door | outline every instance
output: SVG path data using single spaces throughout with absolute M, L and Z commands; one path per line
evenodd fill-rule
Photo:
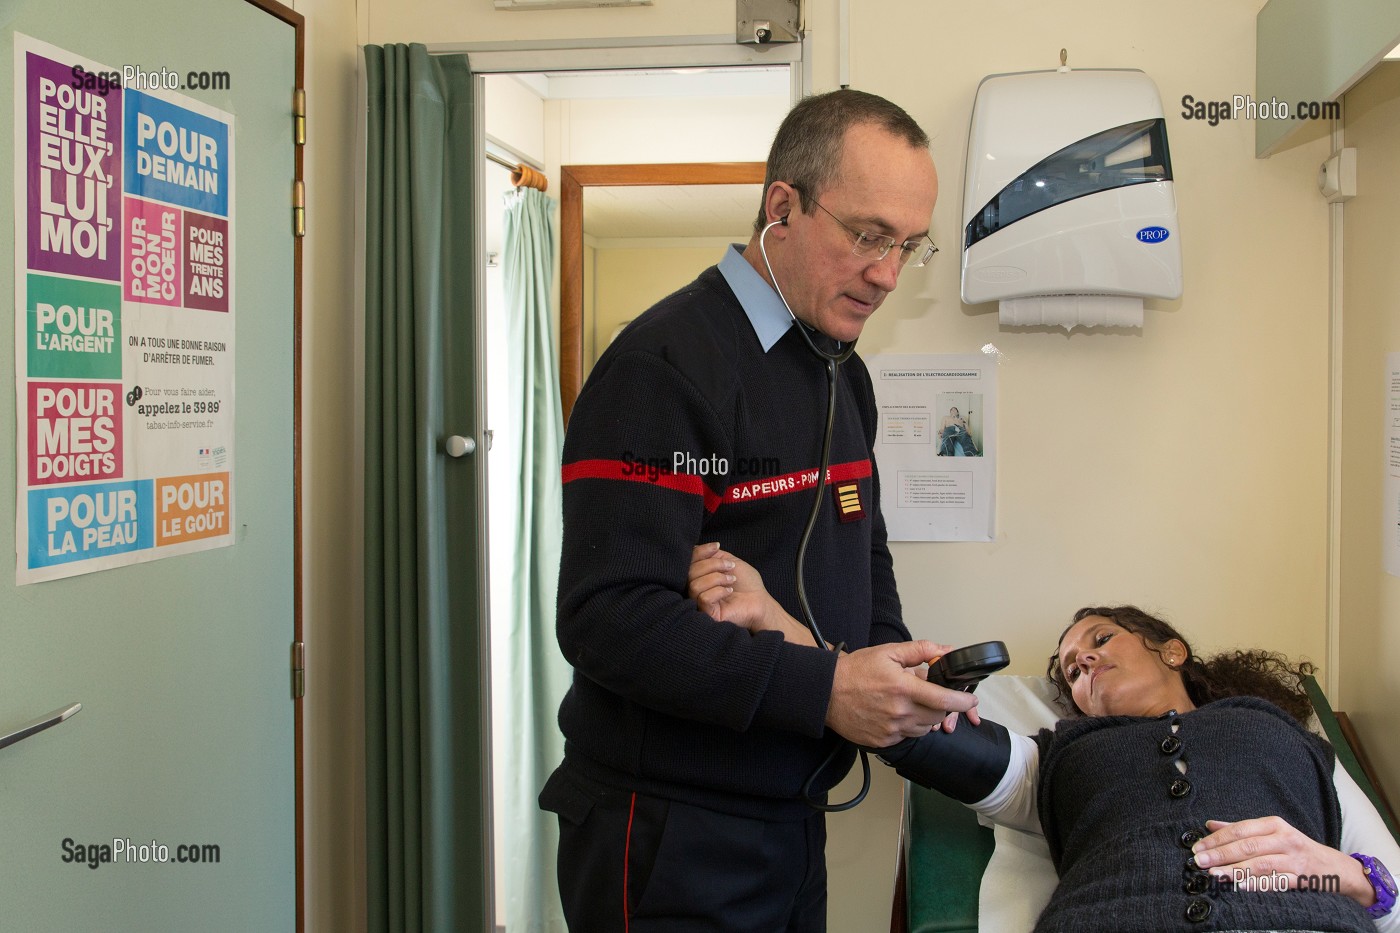
M 229 0 L 155 0 L 144 2 L 12 0 L 0 4 L 0 127 L 0 295 L 16 295 L 16 212 L 26 212 L 26 181 L 16 181 L 17 69 L 16 33 L 119 73 L 125 66 L 178 80 L 180 96 L 227 116 L 229 179 L 216 181 L 221 149 L 202 150 L 196 133 L 177 132 L 154 103 L 144 127 L 169 158 L 156 152 L 145 173 L 228 198 L 226 205 L 163 214 L 185 218 L 185 252 L 204 285 L 185 284 L 188 315 L 221 313 L 232 338 L 183 348 L 186 366 L 230 356 L 225 449 L 189 449 L 200 461 L 185 472 L 222 471 L 228 475 L 229 523 L 217 548 L 195 538 L 220 531 L 186 516 L 185 524 L 145 528 L 129 544 L 138 550 L 187 532 L 191 542 L 164 550 L 171 556 L 20 585 L 7 568 L 0 577 L 0 733 L 73 701 L 83 709 L 64 723 L 0 750 L 0 928 L 19 931 L 289 930 L 296 924 L 296 754 L 289 649 L 295 637 L 297 537 L 295 402 L 298 284 L 290 202 L 297 165 L 291 116 L 301 18 L 272 4 Z M 0 324 L 0 476 L 0 532 L 22 553 L 34 543 L 15 534 L 20 492 L 36 480 L 28 460 L 18 464 L 20 417 L 32 422 L 33 363 L 17 372 L 14 319 Z M 153 380 L 121 367 L 118 426 L 124 425 L 126 462 L 133 462 L 134 389 Z M 59 116 L 56 135 L 101 147 L 123 129 L 100 134 Z M 91 350 L 112 333 L 90 319 L 66 349 Z M 131 230 L 130 198 L 113 200 L 119 230 Z M 176 165 L 186 141 L 201 171 L 191 176 Z M 118 268 L 129 293 L 130 260 L 124 252 Z M 71 284 L 90 272 L 69 270 L 53 277 Z M 180 338 L 181 318 L 173 317 L 169 337 Z M 226 235 L 227 253 L 207 249 Z M 75 429 L 66 442 L 94 441 Z M 72 475 L 43 489 L 66 489 Z

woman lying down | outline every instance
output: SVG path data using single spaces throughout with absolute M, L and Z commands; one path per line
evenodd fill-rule
M 1133 607 L 1082 608 L 1061 636 L 1047 674 L 1080 714 L 1034 736 L 1013 735 L 991 720 L 969 721 L 878 752 L 902 776 L 951 796 L 994 821 L 1045 837 L 1060 880 L 1035 931 L 1349 931 L 1400 930 L 1395 883 L 1384 865 L 1400 867 L 1400 849 L 1370 802 L 1336 760 L 1330 745 L 1300 725 L 1312 711 L 1299 679 L 1312 669 L 1263 652 L 1233 652 L 1202 661 L 1172 626 Z M 712 544 L 696 548 L 688 592 L 710 616 L 757 630 L 780 630 L 789 641 L 814 644 L 812 636 L 768 595 L 754 568 Z

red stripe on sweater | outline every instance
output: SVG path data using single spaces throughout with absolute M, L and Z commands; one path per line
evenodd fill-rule
M 700 475 L 664 471 L 648 471 L 645 466 L 633 461 L 593 459 L 564 465 L 562 469 L 562 482 L 566 484 L 579 479 L 600 479 L 639 482 L 700 496 L 704 499 L 707 511 L 713 512 L 718 505 L 720 496 L 709 489 Z
M 713 492 L 699 475 L 661 471 L 649 472 L 632 461 L 593 459 L 563 465 L 561 481 L 565 484 L 582 479 L 603 479 L 646 483 L 702 497 L 707 511 L 713 513 L 721 503 L 739 503 L 794 493 L 814 488 L 817 483 L 817 469 L 813 468 L 736 484 L 728 487 L 722 496 Z M 863 479 L 872 475 L 872 465 L 870 459 L 830 465 L 827 474 L 827 484 Z

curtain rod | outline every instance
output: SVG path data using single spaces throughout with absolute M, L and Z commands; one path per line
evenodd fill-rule
M 487 159 L 514 172 L 518 166 L 518 163 L 513 163 L 499 156 L 488 150 L 484 153 Z
M 513 163 L 487 150 L 484 154 L 488 160 L 504 167 L 510 171 L 512 184 L 516 187 L 527 187 L 536 188 L 542 191 L 547 190 L 548 180 L 545 174 L 523 163 Z

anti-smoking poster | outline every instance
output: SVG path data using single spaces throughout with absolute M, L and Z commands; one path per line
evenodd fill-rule
M 233 185 L 232 116 L 163 88 L 123 86 L 118 70 L 22 35 L 15 34 L 15 145 L 17 460 L 17 584 L 38 582 L 231 544 L 234 404 Z

